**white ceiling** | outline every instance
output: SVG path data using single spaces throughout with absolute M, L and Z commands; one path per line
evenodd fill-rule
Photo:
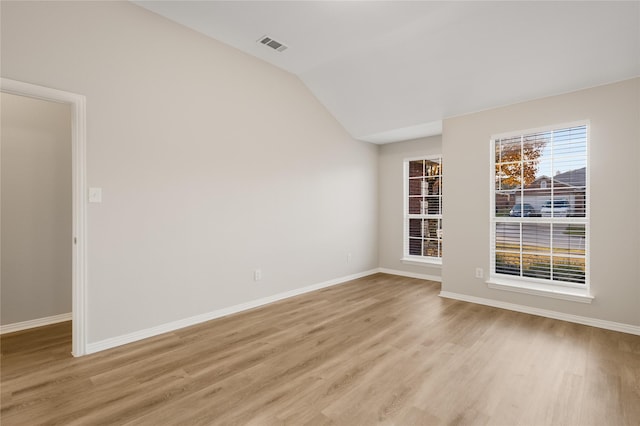
M 134 3 L 297 75 L 354 138 L 376 143 L 392 142 L 441 133 L 444 118 L 640 76 L 640 2 L 585 1 L 526 2 L 354 1 L 135 1 Z M 265 34 L 289 47 L 283 52 L 278 52 L 256 42 Z

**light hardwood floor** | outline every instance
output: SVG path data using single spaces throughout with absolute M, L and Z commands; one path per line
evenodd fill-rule
M 47 424 L 80 425 L 203 425 L 232 424 L 271 425 L 281 424 L 307 425 L 640 425 L 640 337 L 462 302 L 438 298 L 438 283 L 379 274 L 85 357 L 70 357 L 70 323 L 2 336 L 1 417 L 2 426 Z

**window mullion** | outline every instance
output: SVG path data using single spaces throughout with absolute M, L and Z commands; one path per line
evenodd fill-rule
M 554 144 L 555 144 L 554 139 L 555 132 L 551 132 L 550 140 L 551 164 L 551 177 L 550 175 L 551 183 L 550 197 L 551 201 L 551 218 L 555 217 L 555 205 L 553 200 L 555 199 L 555 180 L 554 173 L 555 167 Z
M 437 263 L 441 258 L 442 237 L 440 232 L 442 217 L 442 156 L 405 160 L 404 165 L 405 207 L 404 256 L 411 258 L 406 260 L 434 259 Z
M 549 263 L 550 279 L 552 279 L 553 281 L 554 275 L 554 228 L 555 224 L 553 220 L 551 220 L 550 227 L 550 234 L 549 239 L 550 241 L 549 246 L 550 258 Z M 553 209 L 552 211 L 552 216 L 553 214 Z
M 504 136 L 492 139 L 492 149 L 491 212 L 491 246 L 492 274 L 499 277 L 511 276 L 515 279 L 559 285 L 588 287 L 588 242 L 589 214 L 587 154 L 588 133 L 587 124 L 570 124 L 565 128 L 536 130 L 531 132 Z
M 520 266 L 520 276 L 522 277 L 524 273 L 524 269 L 523 242 L 523 231 L 522 233 L 523 223 L 519 221 L 519 246 Z

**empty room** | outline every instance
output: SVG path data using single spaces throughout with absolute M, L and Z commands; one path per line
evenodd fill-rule
M 0 3 L 1 142 L 0 421 L 2 425 L 509 425 L 640 425 L 640 1 L 0 1 Z

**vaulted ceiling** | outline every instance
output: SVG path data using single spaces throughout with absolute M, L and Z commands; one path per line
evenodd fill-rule
M 617 81 L 640 75 L 640 2 L 590 1 L 521 2 L 379 1 L 134 1 L 138 5 L 297 75 L 354 138 L 376 143 L 387 143 L 440 133 L 444 118 Z M 257 41 L 265 35 L 287 46 L 281 53 Z

